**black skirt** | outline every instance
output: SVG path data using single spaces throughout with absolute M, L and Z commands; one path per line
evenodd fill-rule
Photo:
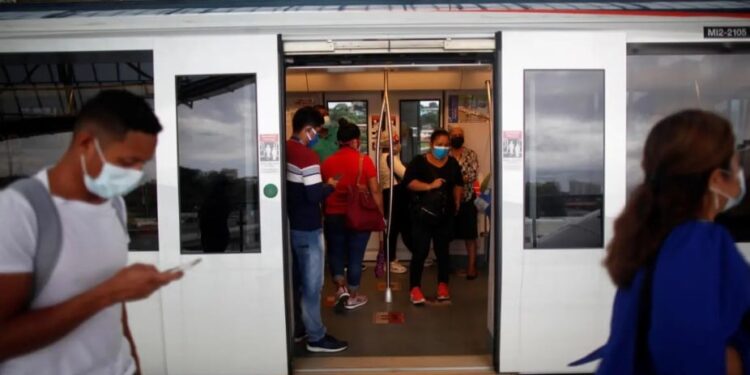
M 472 240 L 478 238 L 478 222 L 477 217 L 478 213 L 473 201 L 465 201 L 460 204 L 459 212 L 455 219 L 455 224 L 454 239 L 465 240 Z

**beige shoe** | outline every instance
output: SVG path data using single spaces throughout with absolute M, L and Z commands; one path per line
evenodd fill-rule
M 399 274 L 403 274 L 407 272 L 408 270 L 406 267 L 401 264 L 400 264 L 398 260 L 396 260 L 390 263 L 390 270 L 392 273 Z

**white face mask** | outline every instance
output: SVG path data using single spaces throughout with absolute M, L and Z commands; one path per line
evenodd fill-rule
M 81 155 L 81 162 L 84 173 L 84 181 L 85 185 L 90 192 L 104 199 L 110 199 L 117 196 L 125 195 L 130 192 L 138 186 L 144 174 L 142 170 L 120 167 L 110 163 L 105 160 L 98 141 L 99 140 L 95 140 L 95 147 L 103 165 L 101 172 L 96 178 L 91 177 L 88 173 L 83 155 Z
M 727 199 L 727 201 L 723 208 L 721 208 L 721 212 L 727 211 L 735 207 L 741 203 L 746 193 L 746 185 L 744 171 L 741 167 L 736 176 L 739 182 L 740 190 L 739 194 L 735 198 L 723 192 L 718 189 L 711 187 L 710 190 L 715 194 L 714 198 L 716 210 L 720 209 L 717 194 Z M 726 173 L 732 173 L 728 172 L 724 171 Z

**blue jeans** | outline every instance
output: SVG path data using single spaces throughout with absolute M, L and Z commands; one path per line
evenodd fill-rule
M 321 229 L 312 231 L 303 231 L 291 230 L 291 243 L 293 251 L 293 286 L 295 290 L 295 297 L 299 296 L 295 303 L 301 306 L 301 318 L 308 336 L 308 342 L 314 342 L 323 338 L 327 330 L 322 322 L 320 302 L 323 283 L 323 267 L 324 257 L 321 239 Z
M 330 270 L 333 279 L 337 284 L 341 284 L 346 281 L 347 286 L 352 292 L 356 292 L 360 285 L 361 277 L 361 266 L 366 248 L 371 232 L 358 232 L 346 228 L 344 215 L 325 215 L 325 236 L 327 244 Z M 346 277 L 343 269 L 347 267 Z

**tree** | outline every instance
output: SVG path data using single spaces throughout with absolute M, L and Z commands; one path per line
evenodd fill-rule
M 366 102 L 362 101 L 352 101 L 348 102 L 342 102 L 335 105 L 330 111 L 330 116 L 332 121 L 337 122 L 339 119 L 344 118 L 356 124 L 367 124 L 366 113 L 367 113 L 366 106 Z

